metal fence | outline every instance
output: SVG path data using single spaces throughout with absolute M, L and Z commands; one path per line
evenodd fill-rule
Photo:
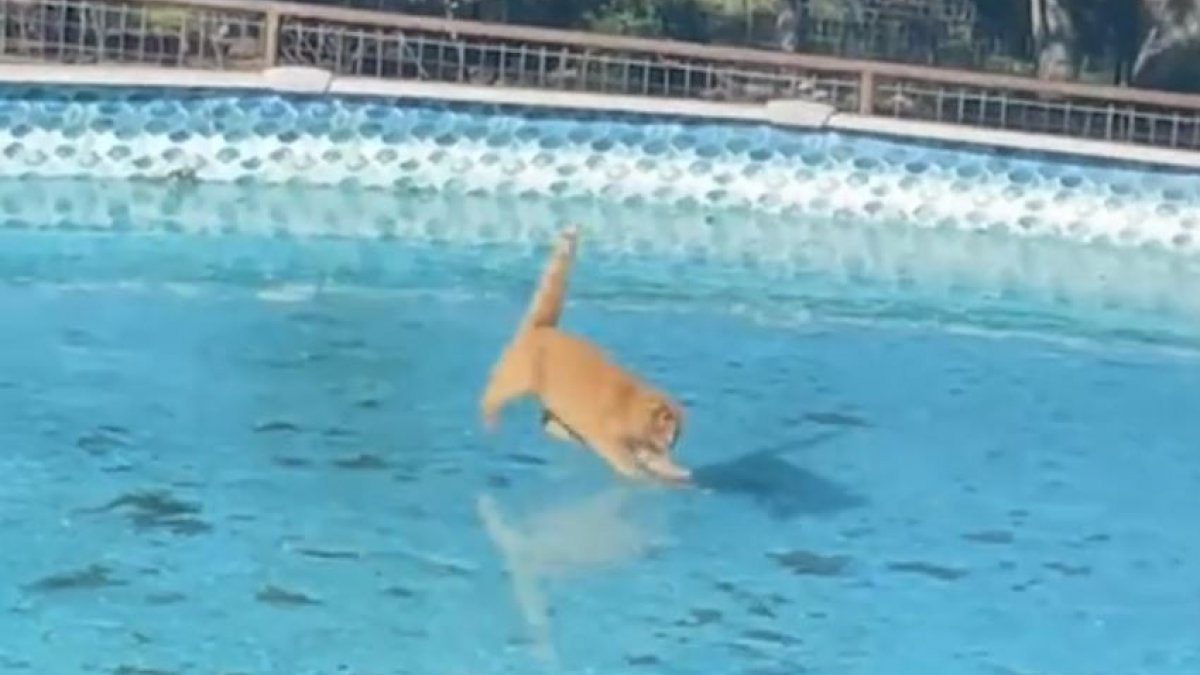
M 1013 19 L 1029 12 L 1018 8 L 1004 12 L 1003 20 L 980 14 L 976 5 L 979 0 L 749 0 L 717 2 L 710 0 L 674 0 L 653 5 L 660 11 L 651 13 L 647 20 L 672 37 L 714 44 L 762 47 L 861 58 L 1008 72 L 1026 72 L 1036 67 L 1025 27 Z M 298 3 L 423 15 L 583 30 L 613 28 L 613 23 L 587 11 L 603 4 L 595 0 L 540 2 L 533 0 L 290 0 Z M 618 14 L 623 6 L 616 2 Z
M 3 28 L 0 38 L 0 59 L 66 63 L 127 63 L 215 70 L 249 70 L 275 65 L 303 65 L 325 68 L 339 75 L 740 102 L 790 97 L 827 103 L 844 112 L 1200 150 L 1200 96 L 1039 81 L 1020 77 L 824 57 L 451 20 L 439 18 L 257 0 L 151 0 L 143 2 L 80 0 L 0 0 Z
M 251 1 L 242 4 L 230 3 L 225 8 L 209 9 L 164 3 L 84 2 L 60 0 L 0 0 L 0 15 L 3 19 L 3 31 L 0 35 L 0 56 L 8 60 L 68 63 L 117 63 L 221 69 L 260 65 L 265 61 L 266 14 Z
M 976 13 L 975 3 L 964 0 L 857 0 L 853 2 L 822 0 L 796 0 L 797 26 L 797 41 L 803 51 L 855 57 L 962 67 L 979 67 L 998 56 L 1016 60 L 1023 52 L 984 28 Z

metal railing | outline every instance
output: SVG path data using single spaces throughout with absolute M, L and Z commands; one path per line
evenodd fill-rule
M 278 65 L 304 65 L 327 69 L 338 75 L 647 96 L 750 102 L 789 97 L 828 103 L 843 112 L 1200 150 L 1200 96 L 1044 81 L 1025 78 L 908 65 L 624 37 L 259 0 L 0 0 L 0 59 L 75 64 L 84 63 L 137 64 L 217 70 L 249 70 Z
M 71 0 L 0 0 L 0 15 L 3 19 L 3 31 L 0 35 L 0 57 L 9 60 L 68 63 L 121 63 L 215 69 L 257 67 L 265 61 L 266 14 L 253 3 L 228 3 L 223 7 L 204 8 L 175 3 L 79 2 Z

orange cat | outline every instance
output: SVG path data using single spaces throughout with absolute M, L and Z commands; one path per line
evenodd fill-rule
M 543 408 L 542 423 L 544 430 L 557 439 L 581 443 L 596 452 L 616 471 L 625 476 L 648 476 L 670 481 L 686 481 L 691 473 L 673 463 L 669 455 L 682 431 L 683 411 L 670 397 L 650 387 L 609 361 L 605 354 L 589 342 L 560 330 L 557 326 L 564 300 L 567 273 L 575 251 L 577 228 L 569 227 L 560 235 L 526 313 L 515 334 L 494 365 L 481 400 L 481 413 L 485 426 L 492 429 L 501 408 L 509 401 L 528 394 L 537 398 Z

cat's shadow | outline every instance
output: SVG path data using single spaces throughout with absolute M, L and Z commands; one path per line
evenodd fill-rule
M 844 435 L 846 430 L 823 431 L 797 442 L 753 451 L 730 460 L 699 467 L 693 470 L 693 481 L 697 487 L 721 494 L 748 498 L 774 519 L 787 520 L 802 516 L 824 516 L 863 506 L 867 503 L 865 499 L 842 485 L 796 465 L 786 459 L 786 455 L 803 450 L 808 450 L 830 442 Z

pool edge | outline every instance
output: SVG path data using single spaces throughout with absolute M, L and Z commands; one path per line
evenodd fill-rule
M 1138 164 L 1153 167 L 1200 170 L 1200 152 L 1195 152 L 1024 132 L 876 117 L 837 111 L 830 105 L 797 99 L 772 99 L 760 104 L 732 103 L 621 95 L 547 91 L 532 89 L 337 76 L 327 70 L 305 67 L 277 67 L 256 71 L 216 72 L 203 70 L 150 68 L 138 66 L 76 66 L 0 63 L 0 84 L 232 89 L 335 96 L 416 98 L 465 103 L 509 105 L 679 117 L 741 123 L 756 123 L 775 127 L 875 135 L 894 139 L 953 144 L 962 146 Z

